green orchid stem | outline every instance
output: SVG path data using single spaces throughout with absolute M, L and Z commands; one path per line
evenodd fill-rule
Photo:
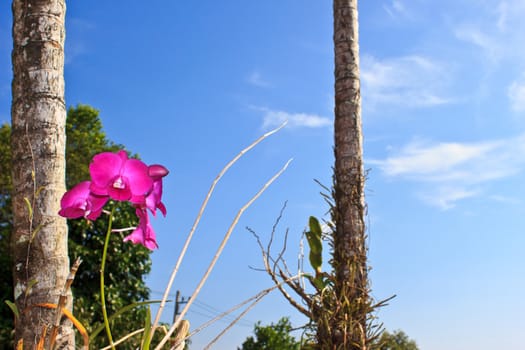
M 114 206 L 110 214 L 109 218 L 108 227 L 105 240 L 101 265 L 100 272 L 100 283 L 101 301 L 103 316 L 105 327 L 109 342 L 112 348 L 115 349 L 112 337 L 108 318 L 107 314 L 105 296 L 104 286 L 105 282 L 104 279 L 105 265 L 107 257 L 107 252 L 109 244 L 111 232 L 112 232 L 112 225 L 114 210 Z

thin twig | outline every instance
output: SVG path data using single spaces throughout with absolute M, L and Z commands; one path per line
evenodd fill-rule
M 33 224 L 34 214 L 36 207 L 36 195 L 37 191 L 36 174 L 36 166 L 33 148 L 29 136 L 28 129 L 28 125 L 26 122 L 25 129 L 25 134 L 29 149 L 31 157 L 32 165 L 32 172 L 31 172 L 33 184 L 33 196 L 31 200 L 31 205 L 30 212 L 28 216 L 29 225 L 28 234 L 29 236 L 27 249 L 25 266 L 26 276 L 26 288 L 29 288 L 29 263 L 31 247 L 34 238 L 33 231 Z M 29 291 L 26 289 L 24 299 L 24 305 L 27 305 L 27 299 Z
M 216 337 L 207 345 L 205 349 L 208 349 L 236 323 L 250 310 L 258 303 L 262 300 L 261 299 L 279 286 L 275 285 L 262 291 L 258 293 L 254 296 L 248 299 L 242 303 L 236 306 L 235 309 L 239 308 L 247 303 L 252 302 L 238 317 L 234 320 Z M 289 280 L 293 280 L 301 277 L 299 276 L 294 276 L 289 278 Z M 196 329 L 190 336 L 197 332 Z M 205 327 L 200 327 L 199 331 L 204 328 Z M 285 283 L 286 281 L 281 282 Z
M 136 229 L 136 227 L 128 227 L 128 228 L 112 229 L 111 232 L 114 233 L 120 233 L 125 232 L 132 231 Z
M 287 241 L 289 232 L 288 228 L 285 232 L 284 242 L 283 243 L 283 247 L 280 253 L 275 261 L 275 264 L 278 264 L 280 260 L 282 263 L 283 268 L 284 268 L 287 275 L 291 275 L 291 273 L 286 263 L 286 261 L 283 257 L 287 247 Z
M 278 289 L 288 302 L 293 306 L 300 312 L 306 316 L 306 317 L 311 318 L 311 313 L 305 308 L 300 305 L 286 290 L 282 285 L 284 282 L 280 282 L 275 269 L 279 267 L 273 259 L 269 254 L 269 251 L 266 251 L 258 235 L 257 235 L 252 231 L 254 235 L 261 250 L 265 270 L 271 278 L 274 283 Z M 282 270 L 279 268 L 280 275 L 286 284 L 292 283 L 286 281 L 290 280 L 289 277 L 285 276 Z M 311 301 L 307 298 L 306 299 L 299 293 L 304 300 L 307 304 Z M 274 263 L 272 268 L 270 265 L 270 260 Z M 296 292 L 296 288 L 290 287 Z M 270 246 L 267 247 L 270 249 Z M 273 231 L 272 234 L 273 237 Z
M 60 326 L 60 322 L 62 314 L 62 308 L 64 308 L 66 304 L 68 295 L 67 294 L 72 284 L 75 277 L 77 271 L 82 261 L 79 256 L 75 261 L 71 267 L 70 272 L 67 278 L 62 292 L 59 297 L 55 314 L 54 324 L 51 331 L 50 345 L 50 349 L 52 349 L 54 345 L 56 338 L 58 334 L 58 330 Z
M 299 243 L 300 249 L 300 251 L 298 255 L 297 268 L 299 276 L 300 275 L 302 275 L 304 270 L 304 232 L 301 238 Z M 306 287 L 304 280 L 304 278 L 302 278 L 299 283 L 304 290 Z
M 144 328 L 141 328 L 127 334 L 123 337 L 114 342 L 113 343 L 113 344 L 102 348 L 101 350 L 108 350 L 112 348 L 112 346 L 115 346 L 120 344 L 124 342 L 130 338 L 134 336 L 143 332 L 144 332 Z
M 118 345 L 124 342 L 130 338 L 134 336 L 143 332 L 144 332 L 145 328 L 141 328 L 127 334 L 113 343 L 113 345 Z M 163 329 L 165 334 L 166 333 L 167 333 L 166 327 L 164 326 L 159 326 L 156 328 Z M 111 345 L 109 345 L 107 346 L 100 349 L 101 350 L 107 350 L 111 349 Z
M 214 267 L 232 233 L 243 213 L 252 205 L 255 200 L 259 198 L 274 181 L 285 171 L 292 160 L 290 159 L 269 181 L 265 183 L 261 189 L 239 210 L 225 235 L 212 260 L 207 270 L 183 309 L 178 319 L 171 327 L 167 334 L 154 350 L 160 350 L 169 337 L 178 326 L 179 324 L 196 298 Z
M 201 331 L 217 321 L 232 313 L 233 312 L 264 294 L 265 295 L 278 287 L 275 285 L 262 291 L 253 296 L 238 304 L 226 311 L 218 315 L 214 318 L 201 325 L 192 331 L 187 337 L 190 337 Z
M 279 268 L 279 272 L 282 279 L 287 281 L 286 283 L 294 292 L 300 296 L 307 305 L 312 305 L 312 300 L 310 296 L 309 297 L 299 283 L 295 281 L 290 281 L 286 279 L 288 275 Z M 288 297 L 288 301 L 297 309 L 305 315 L 311 319 L 311 312 L 304 308 L 294 299 Z
M 397 295 L 395 295 L 395 294 L 391 296 L 383 300 L 382 300 L 371 306 L 372 309 L 377 309 L 381 307 L 388 305 L 388 302 L 395 298 Z
M 151 333 L 150 337 L 153 338 L 154 332 L 159 322 L 174 281 L 192 238 L 200 221 L 206 207 L 218 182 L 232 165 L 238 161 L 241 157 L 258 144 L 284 127 L 286 122 L 279 127 L 264 134 L 243 150 L 224 167 L 214 180 L 201 206 L 198 214 L 188 235 L 171 275 L 155 318 L 153 325 L 153 330 Z
M 270 239 L 268 243 L 267 250 L 269 256 L 270 254 L 270 250 L 273 240 L 275 233 L 280 222 L 284 214 L 284 210 L 285 210 L 287 205 L 287 201 L 285 201 L 281 209 L 277 218 L 272 227 L 272 229 Z
M 265 295 L 262 295 L 255 300 L 241 313 L 225 328 L 211 341 L 207 344 L 204 350 L 208 350 L 228 331 L 245 315 L 256 305 L 261 301 L 264 296 Z

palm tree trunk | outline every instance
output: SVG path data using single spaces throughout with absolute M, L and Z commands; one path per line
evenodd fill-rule
M 13 269 L 15 302 L 20 313 L 15 329 L 15 342 L 23 341 L 24 349 L 32 349 L 40 338 L 45 328 L 49 330 L 53 323 L 54 311 L 36 305 L 40 303 L 57 303 L 68 274 L 69 260 L 67 253 L 67 227 L 65 219 L 58 216 L 60 199 L 65 190 L 65 131 L 66 111 L 64 99 L 64 74 L 65 0 L 13 0 L 13 39 L 14 43 L 12 55 L 14 76 L 12 86 L 12 131 L 11 142 L 13 162 L 12 170 L 14 227 L 11 242 L 11 250 L 14 262 Z M 74 349 L 74 334 L 70 324 L 63 323 L 57 340 L 61 348 Z
M 335 137 L 334 198 L 333 219 L 335 225 L 333 259 L 333 265 L 336 278 L 335 292 L 338 303 L 331 324 L 334 349 L 367 349 L 367 321 L 370 303 L 368 289 L 366 236 L 364 218 L 365 212 L 364 189 L 364 174 L 362 152 L 361 99 L 360 90 L 359 55 L 357 0 L 333 0 L 334 27 L 335 73 L 335 114 L 334 129 Z

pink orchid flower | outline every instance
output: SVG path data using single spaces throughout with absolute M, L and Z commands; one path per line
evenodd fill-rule
M 135 244 L 140 244 L 147 248 L 151 250 L 158 248 L 158 245 L 156 241 L 156 236 L 154 231 L 150 223 L 149 217 L 146 208 L 136 208 L 136 214 L 139 218 L 139 224 L 137 228 L 129 235 L 124 238 L 124 241 L 130 241 Z
M 72 219 L 84 217 L 90 220 L 95 220 L 100 216 L 102 209 L 108 200 L 108 196 L 100 196 L 92 194 L 90 190 L 91 181 L 85 181 L 78 184 L 64 194 L 61 200 L 61 209 L 58 214 L 61 216 Z
M 127 153 L 121 150 L 117 153 L 105 152 L 96 155 L 93 159 L 89 167 L 92 180 L 90 190 L 97 195 L 107 195 L 111 198 L 120 201 L 124 201 L 128 200 L 134 203 L 139 203 L 144 202 L 146 196 L 151 192 L 153 185 L 153 180 L 148 173 L 148 166 L 141 161 L 136 159 L 129 159 Z
M 148 210 L 155 216 L 158 208 L 166 217 L 166 208 L 161 199 L 162 195 L 162 180 L 169 172 L 164 166 L 156 164 L 148 166 L 140 160 L 130 159 L 125 151 L 121 150 L 117 153 L 105 152 L 95 155 L 89 167 L 91 180 L 80 183 L 65 193 L 61 201 L 60 215 L 71 219 L 83 217 L 93 221 L 99 217 L 106 202 L 111 198 L 118 201 L 130 201 L 135 207 L 139 222 L 138 227 L 123 240 L 142 245 L 151 250 L 158 248 L 155 233 L 151 225 Z
M 156 210 L 159 209 L 165 217 L 166 215 L 166 209 L 165 205 L 161 202 L 163 184 L 161 179 L 154 181 L 153 188 L 151 192 L 145 199 L 145 204 L 144 202 L 145 207 L 149 209 L 155 217 L 156 215 Z

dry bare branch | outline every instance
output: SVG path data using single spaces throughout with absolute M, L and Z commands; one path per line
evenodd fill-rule
M 169 337 L 179 325 L 180 321 L 185 315 L 202 288 L 214 267 L 232 233 L 243 213 L 252 205 L 254 201 L 260 197 L 268 188 L 288 167 L 292 160 L 290 159 L 271 179 L 266 182 L 263 186 L 238 212 L 231 224 L 204 275 L 181 312 L 180 316 L 170 328 L 167 334 L 156 347 L 155 350 L 160 350 L 167 341 Z
M 60 325 L 60 321 L 62 316 L 62 310 L 65 306 L 67 301 L 68 293 L 70 289 L 74 279 L 77 271 L 82 261 L 79 256 L 75 261 L 71 267 L 70 272 L 67 278 L 62 292 L 59 297 L 54 317 L 54 323 L 51 331 L 50 342 L 50 348 L 52 349 L 54 346 Z
M 155 330 L 160 320 L 163 311 L 174 281 L 184 257 L 194 234 L 199 224 L 203 214 L 218 182 L 229 169 L 234 164 L 245 154 L 254 147 L 268 137 L 272 135 L 284 127 L 286 122 L 276 128 L 270 131 L 261 136 L 247 147 L 245 148 L 226 165 L 220 172 L 214 180 L 199 210 L 198 214 L 188 235 L 182 249 L 175 266 L 171 274 L 169 281 L 165 290 L 153 324 L 153 330 L 150 336 L 152 340 Z
M 235 319 L 216 337 L 207 345 L 205 349 L 208 349 L 221 337 L 236 323 L 250 310 L 258 303 L 268 294 L 280 286 L 275 285 L 262 291 L 258 293 L 254 296 L 248 299 L 242 303 L 231 309 L 237 309 L 242 306 L 246 304 L 250 302 L 252 303 Z M 291 281 L 300 278 L 300 276 L 294 276 L 287 279 Z M 193 331 L 191 335 L 197 332 Z M 280 284 L 287 282 L 288 281 L 284 281 Z M 198 330 L 200 331 L 203 327 Z
M 249 229 L 250 232 L 254 235 L 259 246 L 260 247 L 265 271 L 270 277 L 280 292 L 290 304 L 307 317 L 311 318 L 310 312 L 294 299 L 283 286 L 283 284 L 291 284 L 290 275 L 282 271 L 278 265 L 279 261 L 283 261 L 282 256 L 284 253 L 284 247 L 279 255 L 278 259 L 273 259 L 270 255 L 271 244 L 276 230 L 276 225 L 273 226 L 269 244 L 266 249 L 265 249 L 259 236 L 253 230 Z M 305 293 L 299 294 L 308 305 L 311 302 Z M 283 211 L 282 210 L 277 220 L 278 221 L 281 217 Z M 275 271 L 279 269 L 279 274 Z M 297 292 L 295 288 L 291 288 Z

